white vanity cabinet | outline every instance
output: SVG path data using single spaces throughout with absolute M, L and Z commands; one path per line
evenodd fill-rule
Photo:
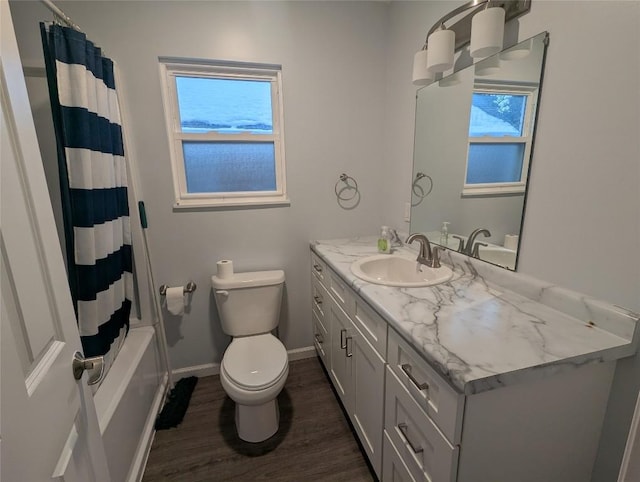
M 315 346 L 377 476 L 383 481 L 442 482 L 579 482 L 590 481 L 617 359 L 636 353 L 632 341 L 638 316 L 610 308 L 598 315 L 607 323 L 585 323 L 569 314 L 583 309 L 575 295 L 551 286 L 543 292 L 554 304 L 563 299 L 568 311 L 559 311 L 556 305 L 537 302 L 516 293 L 487 290 L 484 282 L 474 281 L 477 273 L 464 273 L 443 290 L 448 296 L 438 296 L 438 308 L 424 291 L 409 292 L 365 286 L 357 294 L 345 280 L 351 278 L 345 261 L 355 259 L 354 254 L 369 255 L 372 249 L 363 243 L 339 240 L 333 244 L 320 243 L 312 250 L 313 318 Z M 437 324 L 428 322 L 437 309 Z M 513 274 L 516 285 L 527 281 Z
M 387 323 L 370 309 L 336 274 L 326 267 L 319 258 L 312 253 L 312 273 L 314 341 L 316 349 L 326 369 L 376 474 L 381 478 L 384 395 L 384 385 Z

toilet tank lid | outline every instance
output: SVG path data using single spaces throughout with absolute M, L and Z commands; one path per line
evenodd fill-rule
M 285 273 L 281 270 L 273 270 L 271 271 L 248 272 L 240 273 L 234 273 L 231 277 L 225 278 L 220 278 L 215 275 L 211 277 L 211 281 L 213 289 L 226 289 L 247 288 L 261 286 L 269 286 L 284 283 L 285 279 Z

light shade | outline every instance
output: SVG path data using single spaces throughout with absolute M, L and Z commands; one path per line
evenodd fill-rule
M 449 87 L 453 86 L 458 85 L 461 83 L 460 75 L 459 71 L 441 79 L 438 83 L 439 87 Z
M 507 61 L 524 59 L 530 54 L 532 42 L 532 38 L 528 40 L 520 43 L 500 53 L 500 58 Z
M 427 50 L 421 50 L 416 53 L 414 57 L 413 70 L 413 76 L 412 81 L 414 85 L 426 85 L 434 81 L 435 75 L 427 70 Z
M 501 51 L 503 47 L 505 12 L 502 7 L 492 7 L 481 11 L 472 18 L 470 49 L 470 55 L 474 58 L 483 58 L 497 53 Z
M 454 64 L 454 56 L 455 34 L 452 30 L 448 30 L 443 28 L 432 33 L 428 38 L 428 46 L 427 69 L 432 73 L 436 73 L 443 72 L 452 68 Z
M 487 76 L 495 74 L 500 71 L 500 58 L 498 55 L 494 55 L 486 59 L 480 61 L 475 64 L 475 76 Z

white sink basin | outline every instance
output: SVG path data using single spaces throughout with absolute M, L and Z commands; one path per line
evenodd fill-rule
M 514 270 L 516 262 L 517 251 L 498 246 L 479 246 L 479 259 L 504 267 Z
M 394 255 L 382 254 L 368 257 L 354 262 L 351 266 L 352 273 L 359 278 L 371 283 L 399 287 L 420 287 L 436 285 L 448 281 L 452 276 L 452 270 L 445 266 L 438 268 L 431 268 L 418 263 L 413 259 Z

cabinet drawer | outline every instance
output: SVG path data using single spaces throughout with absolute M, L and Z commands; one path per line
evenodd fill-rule
M 415 480 L 427 482 L 435 481 L 442 482 L 454 482 L 456 478 L 458 456 L 459 448 L 450 444 L 432 421 L 423 411 L 392 371 L 388 369 L 386 373 L 385 414 L 385 429 L 409 471 Z
M 312 251 L 311 254 L 311 269 L 312 275 L 326 287 L 328 287 L 328 280 L 326 279 L 327 269 L 326 264 L 321 260 L 319 256 Z
M 371 345 L 375 348 L 382 357 L 386 359 L 387 345 L 387 336 L 388 326 L 387 322 L 362 300 L 358 296 L 354 296 L 352 321 Z
M 318 317 L 315 311 L 312 313 L 313 323 L 313 327 L 314 345 L 318 354 L 324 365 L 326 370 L 330 370 L 330 342 L 331 342 L 329 333 L 324 324 Z
M 329 279 L 329 284 L 328 291 L 334 299 L 338 306 L 340 306 L 348 316 L 353 316 L 354 308 L 354 297 L 349 287 L 336 273 L 329 269 L 325 271 Z
M 417 482 L 408 469 L 397 450 L 391 441 L 388 434 L 385 429 L 384 434 L 383 463 L 383 475 L 382 480 L 385 482 Z
M 312 310 L 326 327 L 326 312 L 328 305 L 329 300 L 328 297 L 328 293 L 325 288 L 318 279 L 314 276 L 312 276 Z
M 390 368 L 416 402 L 445 435 L 452 444 L 460 443 L 461 436 L 462 418 L 464 406 L 464 396 L 455 390 L 405 341 L 393 329 L 389 329 L 388 357 L 387 358 Z

